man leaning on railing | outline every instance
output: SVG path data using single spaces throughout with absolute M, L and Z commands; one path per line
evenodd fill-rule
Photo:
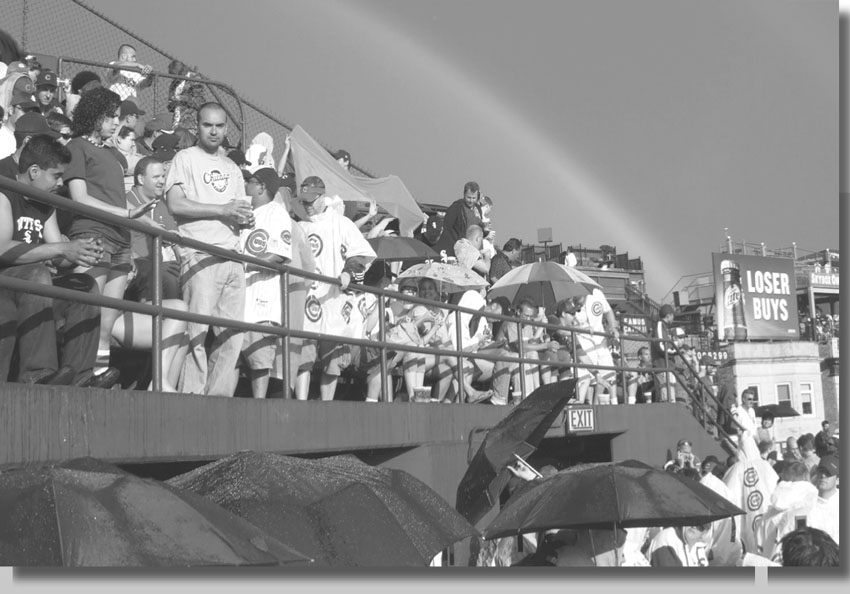
M 20 361 L 16 376 L 18 382 L 46 384 L 109 387 L 92 381 L 92 371 L 97 351 L 100 312 L 98 307 L 77 302 L 61 301 L 24 292 L 0 289 L 0 382 L 8 380 L 12 355 L 17 338 Z M 59 231 L 54 208 L 35 201 L 6 189 L 0 196 L 0 275 L 43 284 L 70 287 L 73 282 L 89 279 L 82 275 L 53 276 L 56 267 L 93 266 L 100 260 L 104 250 L 92 238 L 65 241 Z M 36 135 L 25 145 L 20 155 L 18 181 L 45 192 L 53 192 L 59 187 L 65 167 L 71 161 L 71 154 L 58 141 L 45 135 Z M 65 326 L 61 362 L 59 367 L 55 318 L 64 318 Z M 95 282 L 81 284 L 81 289 L 97 293 Z

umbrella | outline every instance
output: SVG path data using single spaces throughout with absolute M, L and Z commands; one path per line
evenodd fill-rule
M 488 433 L 472 460 L 458 487 L 456 505 L 457 510 L 473 524 L 477 523 L 498 500 L 500 494 L 511 476 L 506 467 L 514 462 L 514 453 L 523 458 L 534 451 L 555 419 L 575 392 L 575 378 L 541 386 L 521 402 Z
M 783 418 L 799 416 L 799 413 L 788 404 L 786 403 L 780 403 L 778 404 L 770 404 L 758 406 L 754 408 L 755 415 L 758 417 L 763 417 L 767 413 L 772 414 L 774 418 Z
M 707 487 L 692 479 L 653 468 L 637 460 L 581 465 L 563 470 L 545 479 L 532 481 L 513 496 L 483 533 L 487 539 L 535 531 L 570 528 L 590 528 L 678 526 L 698 525 L 745 513 L 741 509 Z
M 530 297 L 538 304 L 550 309 L 563 300 L 571 297 L 590 294 L 596 288 L 601 288 L 599 284 L 587 275 L 573 268 L 554 262 L 546 261 L 526 264 L 513 269 L 500 278 L 489 290 L 488 297 L 493 298 L 504 296 L 515 305 L 523 298 Z
M 419 262 L 430 259 L 437 259 L 439 256 L 430 246 L 416 239 L 408 237 L 392 237 L 384 236 L 375 238 L 368 239 L 368 241 L 377 255 L 376 259 L 392 262 L 397 261 L 408 263 L 415 262 Z
M 163 567 L 233 565 L 276 565 L 282 563 L 308 563 L 310 559 L 267 535 L 263 531 L 199 496 L 181 491 L 158 481 L 142 479 L 126 473 L 94 472 L 55 467 L 8 471 L 0 476 L 0 565 L 27 566 L 108 567 Z
M 438 291 L 450 293 L 462 292 L 471 289 L 479 289 L 487 287 L 489 283 L 482 277 L 468 269 L 460 266 L 446 263 L 430 261 L 414 265 L 402 272 L 398 277 L 398 281 L 408 278 L 417 280 L 427 278 L 438 282 Z
M 171 483 L 206 497 L 315 558 L 316 564 L 337 567 L 365 567 L 426 566 L 438 552 L 453 543 L 478 533 L 450 505 L 429 487 L 406 472 L 369 466 L 352 457 L 345 456 L 311 460 L 266 453 L 243 452 L 222 459 L 172 479 Z

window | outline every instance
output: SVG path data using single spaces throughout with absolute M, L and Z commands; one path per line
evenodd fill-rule
M 813 415 L 813 383 L 800 383 L 800 390 L 801 414 L 806 415 Z
M 785 404 L 790 407 L 792 406 L 791 397 L 791 393 L 790 384 L 785 383 L 783 384 L 776 384 L 777 403 L 781 405 L 781 404 Z
M 753 394 L 753 400 L 752 405 L 755 409 L 755 407 L 760 406 L 759 397 L 759 387 L 756 385 L 746 386 Z

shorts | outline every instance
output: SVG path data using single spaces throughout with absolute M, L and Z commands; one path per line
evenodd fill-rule
M 136 275 L 128 284 L 125 295 L 127 299 L 134 301 L 148 300 L 153 302 L 153 262 L 147 258 L 135 259 Z M 180 283 L 180 268 L 176 261 L 162 263 L 161 267 L 162 291 L 162 299 L 182 299 L 182 294 Z
M 276 335 L 250 331 L 244 334 L 242 353 L 250 369 L 257 370 L 273 369 L 277 357 L 282 351 L 280 337 Z M 267 325 L 273 325 L 270 323 L 264 323 Z
M 652 360 L 652 366 L 658 368 L 667 368 L 668 372 L 654 372 L 654 377 L 656 386 L 661 387 L 666 387 L 667 383 L 667 378 L 669 378 L 669 384 L 672 385 L 676 384 L 676 376 L 672 373 L 673 368 L 668 366 L 668 361 L 663 358 L 657 358 Z
M 131 248 L 129 245 L 125 246 L 120 245 L 96 232 L 84 231 L 70 237 L 71 240 L 84 239 L 91 239 L 100 240 L 103 251 L 100 262 L 94 267 L 104 268 L 118 272 L 128 273 L 131 271 L 133 262 Z
M 319 341 L 319 353 L 322 363 L 323 371 L 327 374 L 333 376 L 339 376 L 347 367 L 359 365 L 361 356 L 361 350 L 359 345 L 353 345 L 330 341 Z
M 579 362 L 589 365 L 614 366 L 613 358 L 609 349 L 601 347 L 579 355 Z M 577 378 L 579 382 L 592 378 L 594 379 L 598 378 L 612 385 L 616 377 L 616 372 L 612 370 L 597 370 L 582 368 L 577 369 Z
M 291 351 L 293 361 L 297 361 L 297 372 L 311 371 L 318 357 L 318 347 L 316 339 L 308 339 L 291 339 Z M 297 345 L 298 340 L 303 341 Z

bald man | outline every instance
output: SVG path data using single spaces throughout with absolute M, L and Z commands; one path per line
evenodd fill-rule
M 178 151 L 167 174 L 165 187 L 167 204 L 182 236 L 236 252 L 240 252 L 240 229 L 255 225 L 250 198 L 246 196 L 243 174 L 237 165 L 219 150 L 227 134 L 227 114 L 219 103 L 207 103 L 198 110 L 198 145 Z M 246 283 L 243 264 L 186 247 L 179 247 L 183 297 L 190 312 L 243 321 Z M 238 380 L 237 365 L 243 341 L 243 333 L 227 328 L 214 327 L 216 336 L 208 361 L 204 342 L 209 328 L 207 324 L 189 322 L 189 350 L 180 379 L 180 392 L 225 396 L 233 396 Z
M 454 245 L 454 251 L 458 265 L 465 267 L 486 277 L 489 272 L 490 264 L 490 257 L 482 252 L 484 235 L 482 227 L 474 224 L 467 228 L 466 236 L 458 240 Z

